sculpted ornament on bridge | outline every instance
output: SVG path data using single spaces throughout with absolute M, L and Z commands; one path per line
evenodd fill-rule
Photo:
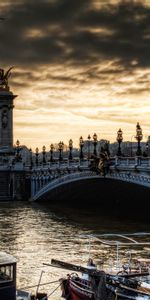
M 11 73 L 12 72 L 10 72 L 13 67 L 10 67 L 5 73 L 4 69 L 1 69 L 0 67 L 0 90 L 4 90 L 9 91 L 8 80 L 9 76 L 10 78 Z

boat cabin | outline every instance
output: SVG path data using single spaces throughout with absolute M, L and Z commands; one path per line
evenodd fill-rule
M 11 255 L 4 252 L 0 252 L 0 299 L 11 300 L 16 300 L 16 259 Z

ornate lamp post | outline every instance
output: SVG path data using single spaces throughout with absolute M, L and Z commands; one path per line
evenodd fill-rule
M 21 160 L 20 149 L 20 142 L 18 139 L 16 142 L 16 157 L 17 161 Z
M 52 143 L 50 146 L 50 162 L 53 162 L 53 157 L 54 145 Z
M 62 153 L 64 148 L 64 144 L 63 141 L 60 141 L 58 145 L 59 155 L 59 161 L 62 161 L 63 160 Z
M 139 156 L 143 155 L 142 154 L 141 147 L 140 143 L 143 138 L 142 130 L 140 125 L 139 122 L 138 122 L 136 126 L 136 136 L 135 137 L 138 143 L 136 155 Z
M 43 164 L 46 164 L 46 160 L 45 156 L 46 152 L 46 149 L 45 144 L 42 148 L 43 160 Z
M 80 160 L 83 160 L 84 156 L 83 155 L 83 151 L 84 141 L 82 135 L 79 140 L 80 152 Z
M 35 150 L 36 160 L 36 166 L 38 166 L 38 160 L 39 150 L 37 146 Z
M 91 137 L 89 133 L 88 138 L 88 161 L 90 158 L 90 143 Z
M 123 140 L 123 133 L 121 129 L 119 129 L 117 133 L 118 150 L 117 155 L 117 156 L 121 156 L 122 155 L 121 148 L 121 144 Z
M 94 149 L 93 153 L 96 157 L 97 156 L 97 152 L 96 148 L 97 144 L 97 135 L 98 134 L 94 133 L 93 138 Z
M 69 160 L 72 160 L 72 154 L 73 142 L 71 138 L 69 141 Z

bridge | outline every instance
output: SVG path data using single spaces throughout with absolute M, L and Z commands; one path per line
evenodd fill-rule
M 0 163 L 0 201 L 17 200 L 29 200 L 34 202 L 38 201 L 42 202 L 45 200 L 50 203 L 62 200 L 63 195 L 71 199 L 78 198 L 83 200 L 83 203 L 87 203 L 88 199 L 99 198 L 99 191 L 101 191 L 101 199 L 106 196 L 107 199 L 111 198 L 114 201 L 119 201 L 115 199 L 124 199 L 124 203 L 126 203 L 132 199 L 133 204 L 137 206 L 137 200 L 138 196 L 140 199 L 139 203 L 142 203 L 146 207 L 149 201 L 150 175 L 150 157 L 139 157 L 110 157 L 109 162 L 109 169 L 106 165 L 106 169 L 104 172 L 97 167 L 93 167 L 93 160 L 75 158 L 71 160 L 67 159 L 60 160 L 56 159 L 51 162 L 41 163 L 36 166 L 36 161 L 33 165 L 31 162 L 25 163 L 21 161 Z M 147 202 L 144 204 L 143 197 Z M 124 197 L 126 193 L 128 196 Z
M 148 190 L 150 194 L 150 157 L 111 157 L 109 160 L 109 167 L 107 166 L 102 171 L 97 167 L 93 166 L 93 160 L 75 158 L 71 160 L 67 159 L 62 161 L 56 160 L 52 162 L 41 163 L 40 165 L 32 164 L 30 163 L 26 164 L 22 161 L 17 161 L 14 163 L 0 163 L 0 201 L 17 200 L 22 200 L 41 201 L 47 197 L 50 200 L 53 194 L 55 200 L 62 192 L 68 194 L 69 188 L 74 185 L 78 190 L 78 186 L 82 184 L 82 190 L 86 188 L 87 190 L 87 183 L 94 186 L 93 182 L 97 182 L 98 188 L 101 187 L 101 183 L 107 183 L 104 190 L 107 190 L 107 186 L 113 186 L 117 183 L 116 190 L 118 190 L 123 183 L 130 184 L 127 188 L 133 185 L 137 188 L 142 187 Z
M 88 180 L 92 179 L 97 180 L 104 180 L 104 178 L 107 183 L 107 180 L 130 183 L 134 184 L 138 186 L 142 186 L 148 189 L 150 188 L 150 158 L 134 157 L 126 158 L 122 157 L 117 157 L 109 159 L 109 166 L 105 173 L 101 172 L 98 168 L 93 168 L 91 163 L 89 160 L 79 161 L 54 162 L 49 164 L 38 167 L 33 167 L 33 168 L 30 174 L 31 186 L 31 196 L 30 200 L 37 201 L 45 198 L 45 196 L 57 190 L 61 191 L 62 187 L 67 186 L 74 182 L 79 182 Z

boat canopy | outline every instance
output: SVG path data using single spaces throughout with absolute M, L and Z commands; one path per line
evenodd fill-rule
M 103 244 L 111 246 L 126 246 L 139 245 L 144 246 L 149 245 L 150 247 L 150 233 L 146 233 L 142 232 L 143 233 L 133 233 L 117 234 L 113 233 L 99 234 L 81 235 L 83 238 L 96 238 Z
M 7 252 L 0 252 L 0 266 L 11 264 L 13 264 L 17 262 L 16 257 L 15 259 L 12 255 L 5 253 Z

